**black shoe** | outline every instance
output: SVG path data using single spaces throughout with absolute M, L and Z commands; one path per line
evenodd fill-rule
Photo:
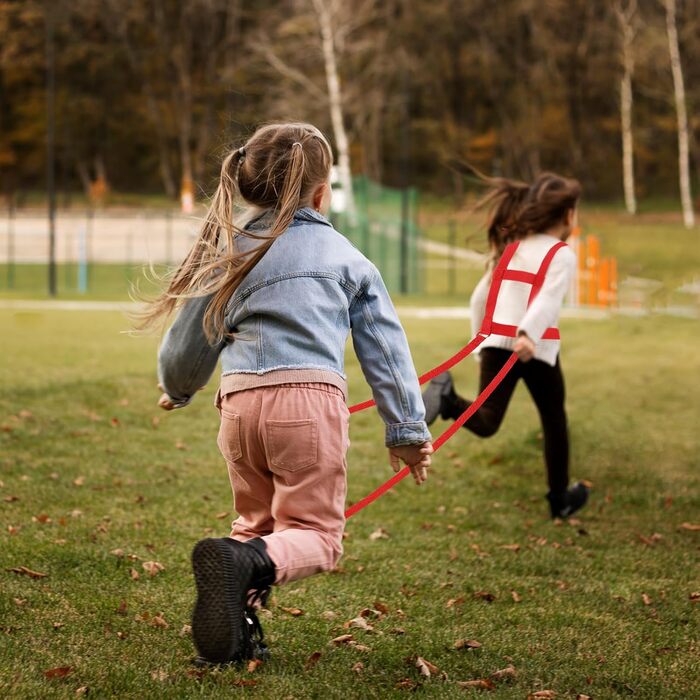
M 436 377 L 429 383 L 428 387 L 422 395 L 426 413 L 425 421 L 428 425 L 432 424 L 440 414 L 445 419 L 446 405 L 454 394 L 455 396 L 451 374 L 448 372 L 444 372 Z
M 266 551 L 264 541 L 258 538 L 245 543 L 228 538 L 209 538 L 196 543 L 192 553 L 192 562 L 197 590 L 197 599 L 192 616 L 192 636 L 202 664 L 223 664 L 267 656 L 267 649 L 263 641 L 263 633 L 253 607 L 257 600 L 264 599 L 275 578 L 275 568 Z M 249 600 L 249 595 L 252 590 L 254 600 Z
M 550 504 L 551 514 L 551 518 L 568 518 L 584 506 L 588 498 L 590 489 L 584 483 L 578 482 L 562 493 L 548 493 L 547 498 Z

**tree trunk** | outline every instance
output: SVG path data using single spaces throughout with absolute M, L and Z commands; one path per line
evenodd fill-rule
M 626 209 L 628 213 L 633 215 L 637 213 L 637 205 L 635 187 L 634 162 L 634 146 L 632 126 L 633 95 L 632 88 L 632 79 L 634 71 L 634 64 L 633 43 L 635 35 L 634 20 L 637 9 L 637 0 L 630 0 L 624 8 L 622 2 L 618 2 L 615 9 L 618 17 L 622 36 L 622 54 L 623 74 L 620 84 L 620 110 L 622 141 L 623 185 Z
M 687 114 L 683 73 L 680 54 L 676 21 L 676 0 L 665 0 L 667 32 L 668 36 L 670 61 L 673 79 L 676 110 L 678 126 L 679 162 L 679 180 L 684 223 L 687 228 L 693 228 L 695 221 L 691 193 L 689 167 L 689 144 Z
M 345 194 L 348 217 L 351 223 L 356 222 L 356 211 L 353 193 L 348 140 L 344 122 L 342 96 L 335 51 L 332 22 L 327 0 L 312 0 L 318 19 L 322 42 L 322 47 L 327 83 L 330 112 L 335 141 L 338 153 L 338 168 L 339 178 Z

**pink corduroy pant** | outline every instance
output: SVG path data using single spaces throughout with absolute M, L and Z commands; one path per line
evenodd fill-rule
M 317 383 L 296 383 L 262 387 L 229 393 L 219 399 L 221 418 L 218 445 L 226 460 L 238 518 L 233 523 L 231 537 L 241 541 L 261 537 L 276 568 L 276 584 L 281 584 L 333 569 L 342 554 L 342 539 L 345 522 L 344 511 L 346 492 L 346 453 L 348 448 L 349 413 L 341 390 L 329 384 Z

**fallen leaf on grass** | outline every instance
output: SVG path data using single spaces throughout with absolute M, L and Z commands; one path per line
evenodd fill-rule
M 343 644 L 347 644 L 355 639 L 352 634 L 343 634 L 331 640 L 330 644 L 333 644 L 338 646 Z
M 522 598 L 518 592 L 514 590 L 511 591 L 511 596 L 514 602 L 517 603 L 521 602 Z
M 218 519 L 223 519 L 229 516 L 230 513 L 227 511 L 225 512 L 221 512 L 215 515 L 217 516 L 214 516 Z
M 360 661 L 361 662 L 357 662 L 353 665 L 351 670 L 354 672 L 359 673 L 364 670 L 364 664 Z
M 650 596 L 646 593 L 642 593 L 642 600 L 644 604 L 644 605 L 649 606 L 652 604 L 652 600 Z
M 577 694 L 576 699 L 577 700 L 592 700 L 591 696 L 589 696 L 585 694 Z
M 291 607 L 282 607 L 281 605 L 279 609 L 285 612 L 294 617 L 298 617 L 303 615 L 305 613 L 302 609 Z
M 151 621 L 151 624 L 154 626 L 166 629 L 169 628 L 169 625 L 160 612 L 159 614 L 154 616 Z
M 478 591 L 473 594 L 473 598 L 483 600 L 487 602 L 492 602 L 496 599 L 495 595 L 489 592 L 485 591 Z
M 337 617 L 337 613 L 333 611 L 324 611 L 321 616 L 323 619 L 328 620 L 332 620 L 336 618 Z
M 168 674 L 165 670 L 159 669 L 161 670 L 155 670 L 151 672 L 151 678 L 158 681 L 163 682 L 168 679 Z
M 648 537 L 637 533 L 637 537 L 640 542 L 648 546 L 654 546 L 655 544 L 663 539 L 663 536 L 658 533 L 654 533 Z
M 38 579 L 43 578 L 48 576 L 48 574 L 32 570 L 24 566 L 17 567 L 6 569 L 7 571 L 21 575 L 25 575 L 31 577 L 29 578 Z
M 131 568 L 129 572 L 130 578 L 133 580 L 138 580 L 140 579 L 140 575 L 138 571 L 132 568 Z
M 500 545 L 500 547 L 499 548 L 507 550 L 516 553 L 520 551 L 521 547 L 519 544 L 506 544 L 504 545 Z
M 689 597 L 690 601 L 694 603 L 699 602 L 700 602 L 700 592 L 690 592 Z
M 126 600 L 122 599 L 116 611 L 117 614 L 123 616 L 127 615 L 128 612 Z
M 27 599 L 15 598 L 13 598 L 14 603 L 19 607 L 23 606 L 27 603 Z
M 160 563 L 156 561 L 147 561 L 142 563 L 142 568 L 147 572 L 150 577 L 154 577 L 160 573 L 160 572 L 165 570 L 165 567 Z
M 263 661 L 259 659 L 254 659 L 249 661 L 247 665 L 247 669 L 248 673 L 252 673 L 256 671 L 262 664 L 263 666 Z
M 460 596 L 456 598 L 449 599 L 446 604 L 446 608 L 452 608 L 458 605 L 460 605 L 464 603 L 464 596 Z
M 316 665 L 320 659 L 323 654 L 319 651 L 315 651 L 310 655 L 305 664 L 304 669 L 306 671 L 308 671 Z
M 41 524 L 45 524 L 53 522 L 52 521 L 52 520 L 48 514 L 44 513 L 43 513 L 36 516 L 32 516 L 32 520 L 33 522 L 37 522 Z
M 83 686 L 76 689 L 75 695 L 78 696 L 82 696 L 87 695 L 89 691 L 89 687 L 87 686 Z
M 190 624 L 186 624 L 184 625 L 183 625 L 179 633 L 179 637 L 182 638 L 187 637 L 185 636 L 190 636 L 192 632 L 192 628 Z
M 479 648 L 483 645 L 476 640 L 470 639 L 457 639 L 454 643 L 453 647 L 457 650 L 466 649 L 475 649 Z
M 85 480 L 84 476 L 80 476 L 73 480 L 73 485 L 77 487 L 82 487 L 84 484 L 84 480 Z
M 178 440 L 175 444 L 175 448 L 182 451 L 186 451 L 189 449 L 186 444 Z
M 73 668 L 68 666 L 64 667 L 58 667 L 50 669 L 44 672 L 44 676 L 49 679 L 60 678 L 64 678 L 73 672 Z
M 511 663 L 508 666 L 502 669 L 498 670 L 491 674 L 490 678 L 495 681 L 514 680 L 517 676 L 517 672 L 515 668 Z
M 15 502 L 19 500 L 19 497 L 18 497 L 14 495 L 10 495 L 3 498 L 4 501 L 10 503 Z
M 417 682 L 409 678 L 405 678 L 398 681 L 395 685 L 395 689 L 408 690 L 412 691 L 415 690 L 420 686 Z
M 118 418 L 114 417 L 113 416 L 110 420 L 110 425 L 115 428 L 119 427 L 120 426 L 120 422 Z
M 469 688 L 475 688 L 480 689 L 491 690 L 495 688 L 495 684 L 488 679 L 474 679 L 476 680 L 462 681 L 457 681 L 456 684 L 458 687 L 466 689 Z
M 380 527 L 369 535 L 369 540 L 375 541 L 381 539 L 389 539 L 389 534 L 384 528 Z
M 125 555 L 124 549 L 118 548 L 113 550 L 112 551 L 111 549 L 110 554 L 119 558 L 123 558 Z
M 439 670 L 436 666 L 425 659 L 423 657 L 417 656 L 415 662 L 415 666 L 419 671 L 421 675 L 426 677 L 430 677 L 439 673 Z
M 542 690 L 531 693 L 527 696 L 527 700 L 554 700 L 557 696 L 556 692 L 552 690 Z
M 52 625 L 53 629 L 59 629 L 66 625 L 64 624 L 66 623 L 58 622 L 53 622 Z
M 700 524 L 687 522 L 683 522 L 679 527 L 679 529 L 689 531 L 700 531 Z
M 230 684 L 236 687 L 253 687 L 258 685 L 258 681 L 253 679 L 234 679 Z
M 371 648 L 368 646 L 361 644 L 358 643 L 354 641 L 349 642 L 349 646 L 351 646 L 356 650 L 362 652 L 371 652 Z
M 369 632 L 374 631 L 374 627 L 365 621 L 365 617 L 360 616 L 343 624 L 344 629 L 354 628 L 358 628 Z

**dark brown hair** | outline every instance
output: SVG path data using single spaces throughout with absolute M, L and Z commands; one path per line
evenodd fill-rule
M 225 319 L 228 302 L 241 281 L 256 265 L 274 242 L 288 228 L 298 208 L 310 204 L 315 189 L 328 179 L 333 158 L 329 142 L 315 126 L 303 123 L 269 124 L 259 128 L 243 146 L 232 149 L 223 160 L 220 179 L 197 239 L 183 262 L 168 278 L 167 288 L 151 302 L 138 318 L 137 327 L 145 330 L 164 320 L 184 299 L 213 295 L 204 318 L 205 333 L 211 342 L 221 340 L 225 334 Z M 233 223 L 241 217 L 240 204 L 259 211 L 273 211 L 273 220 L 268 230 L 256 233 Z M 238 236 L 259 239 L 260 243 L 247 250 L 241 250 L 234 239 Z
M 553 173 L 544 173 L 538 176 L 531 185 L 511 179 L 488 177 L 473 169 L 475 173 L 488 190 L 476 204 L 473 209 L 486 209 L 488 213 L 486 226 L 489 245 L 494 259 L 499 259 L 508 243 L 524 238 L 531 233 L 543 232 L 564 222 L 569 211 L 575 208 L 581 195 L 581 187 L 578 181 L 560 176 Z

